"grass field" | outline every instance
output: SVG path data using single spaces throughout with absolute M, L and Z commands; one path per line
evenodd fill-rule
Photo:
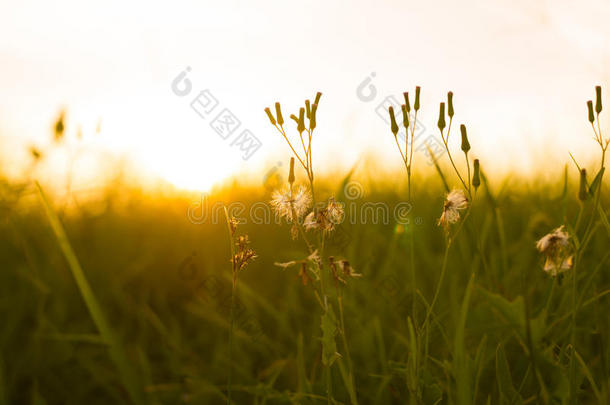
M 571 162 L 548 181 L 482 177 L 478 187 L 467 177 L 468 207 L 444 229 L 436 224 L 447 205 L 445 186 L 435 171 L 415 172 L 409 181 L 405 170 L 383 181 L 360 169 L 346 177 L 315 177 L 315 198 L 318 203 L 332 196 L 344 205 L 344 220 L 327 231 L 296 229 L 284 219 L 278 222 L 269 205 L 274 190 L 252 185 L 230 185 L 209 196 L 203 211 L 195 211 L 199 196 L 159 195 L 116 183 L 83 200 L 56 198 L 33 182 L 2 181 L 0 235 L 0 404 L 172 404 L 251 403 L 318 403 L 529 404 L 610 403 L 610 300 L 608 196 L 590 174 L 583 190 L 578 170 Z M 565 252 L 566 267 L 557 277 L 544 270 L 545 262 L 535 243 L 562 224 L 571 238 Z M 257 257 L 238 271 L 239 235 L 247 234 Z M 450 190 L 461 185 L 446 158 L 439 162 Z M 308 172 L 297 165 L 295 184 L 309 187 Z M 237 220 L 236 230 L 227 227 L 224 206 Z M 466 179 L 463 156 L 453 158 Z M 320 258 L 307 259 L 314 250 Z M 295 260 L 295 266 L 277 266 Z

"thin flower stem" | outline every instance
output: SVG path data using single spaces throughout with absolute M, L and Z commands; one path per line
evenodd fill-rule
M 459 179 L 464 187 L 464 188 L 469 194 L 469 196 L 472 200 L 472 195 L 470 189 L 466 184 L 459 172 L 459 171 L 456 166 L 452 157 L 448 144 L 448 136 L 446 140 L 443 134 L 443 132 L 441 129 L 441 137 L 445 146 L 449 159 Z
M 414 133 L 417 121 L 417 111 L 416 109 L 414 116 L 413 124 L 411 132 L 411 138 L 410 149 L 408 167 L 409 176 L 410 176 L 413 159 L 413 153 Z M 405 149 L 405 153 L 406 155 L 406 151 Z
M 395 135 L 395 141 L 398 149 L 401 155 L 401 157 L 405 165 L 408 165 L 407 162 L 405 155 L 403 153 L 397 138 Z
M 593 209 L 584 233 L 583 238 L 583 242 L 579 248 L 579 252 L 578 256 L 581 256 L 593 233 L 593 229 L 592 228 L 595 216 L 598 209 L 601 197 L 601 189 L 603 182 L 603 173 L 596 191 L 594 190 L 596 194 Z M 601 166 L 600 170 L 605 170 L 605 161 L 606 149 L 602 147 Z
M 452 243 L 452 239 L 448 238 L 443 258 L 440 277 L 439 278 L 433 298 L 428 308 L 423 324 L 425 328 L 428 323 L 429 318 L 433 311 L 436 302 L 438 298 L 439 293 L 444 280 L 447 266 L 448 258 L 449 251 Z
M 306 171 L 309 172 L 308 165 L 304 163 L 300 156 L 299 155 L 293 147 L 286 134 L 282 127 L 277 125 L 274 125 L 276 128 L 284 138 L 288 144 L 292 151 L 295 156 L 301 164 Z
M 229 359 L 227 403 L 230 405 L 232 403 L 231 399 L 232 395 L 232 380 L 233 358 L 233 346 L 234 324 L 234 304 L 237 281 L 237 275 L 235 259 L 235 248 L 234 244 L 233 231 L 231 227 L 231 221 L 226 206 L 223 206 L 227 222 L 228 233 L 231 253 L 232 277 L 231 301 L 230 310 L 229 348 Z
M 468 156 L 468 152 L 464 152 L 465 154 L 465 158 L 467 166 L 468 182 L 468 190 L 469 194 L 471 197 L 472 199 L 471 188 L 471 173 L 469 161 Z

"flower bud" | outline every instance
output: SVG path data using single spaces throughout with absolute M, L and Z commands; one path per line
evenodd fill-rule
M 290 160 L 290 167 L 288 181 L 291 186 L 293 184 L 295 180 L 294 167 L 295 160 L 294 157 L 291 157 Z
M 408 92 L 404 92 L 403 94 L 407 111 L 410 112 L 411 108 L 409 100 L 409 94 Z
M 317 92 L 314 102 L 314 104 L 319 105 L 319 101 L 322 94 L 321 92 Z
M 305 117 L 305 110 L 302 106 L 299 111 L 299 115 L 297 129 L 301 134 L 305 129 L 305 125 L 304 123 Z
M 465 153 L 467 153 L 471 148 L 467 137 L 467 133 L 466 128 L 464 124 L 463 123 L 460 127 L 461 133 L 461 150 Z
M 271 112 L 269 107 L 268 107 L 264 109 L 272 125 L 276 126 L 276 121 L 272 113 Z
M 416 89 L 416 93 L 414 105 L 414 110 L 417 111 L 419 110 L 420 106 L 420 86 L 417 86 Z
M 587 100 L 588 114 L 588 118 L 589 122 L 593 123 L 595 119 L 593 107 L 592 101 L 590 99 L 588 102 Z
M 453 100 L 453 92 L 449 91 L 447 96 L 448 98 L 448 115 L 451 119 L 454 115 Z
M 596 86 L 595 91 L 596 89 L 596 101 L 595 110 L 597 114 L 601 113 L 602 109 L 601 90 L 601 86 Z
M 404 103 L 401 107 L 403 116 L 403 124 L 406 130 L 408 131 L 409 129 L 409 110 L 408 112 L 407 107 Z
M 306 116 L 309 120 L 311 112 L 310 106 L 310 102 L 309 100 L 305 100 L 306 112 Z
M 444 129 L 446 125 L 445 118 L 445 103 L 441 101 L 439 110 L 438 127 L 441 131 L 441 133 Z
M 310 126 L 310 130 L 311 130 L 315 129 L 316 125 L 316 120 L 317 104 L 313 104 L 311 107 Z
M 284 121 L 281 111 L 281 107 L 279 102 L 276 102 L 275 105 L 277 120 L 277 122 L 280 126 L 283 125 Z
M 586 173 L 586 169 L 582 168 L 580 172 L 580 181 L 579 192 L 578 197 L 580 201 L 584 201 L 588 199 L 589 195 L 587 188 Z
M 397 135 L 398 131 L 398 126 L 396 122 L 394 111 L 393 107 L 391 105 L 389 108 L 389 113 L 391 121 L 391 130 L 395 137 Z
M 472 184 L 475 189 L 475 190 L 479 187 L 481 183 L 480 176 L 480 166 L 479 159 L 475 159 L 473 165 L 474 163 L 473 175 L 472 180 Z

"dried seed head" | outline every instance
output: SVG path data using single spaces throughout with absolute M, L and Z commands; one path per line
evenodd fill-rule
M 596 89 L 596 101 L 595 110 L 597 114 L 601 113 L 602 109 L 601 90 L 601 86 L 596 86 L 595 91 Z
M 472 183 L 472 184 L 475 189 L 475 192 L 478 187 L 479 187 L 481 183 L 480 178 L 480 166 L 479 159 L 475 159 L 473 164 L 474 164 Z
M 421 90 L 420 86 L 417 86 L 416 89 L 416 93 L 414 105 L 414 110 L 417 111 L 419 110 L 420 106 L 420 90 Z
M 588 118 L 589 122 L 593 123 L 595 119 L 593 107 L 593 104 L 591 100 L 589 100 L 588 102 L 587 100 L 588 114 Z
M 271 112 L 269 107 L 268 107 L 264 109 L 272 125 L 276 126 L 276 122 L 275 118 Z
M 403 94 L 407 111 L 410 112 L 411 108 L 409 100 L 409 94 L 408 92 L 404 92 Z
M 299 111 L 299 115 L 297 129 L 301 134 L 305 129 L 305 125 L 304 121 L 305 117 L 305 110 L 302 106 Z
M 464 124 L 463 123 L 460 127 L 461 133 L 461 150 L 465 153 L 467 153 L 471 148 L 467 137 L 467 133 L 466 128 Z
M 310 126 L 310 130 L 311 130 L 315 129 L 316 125 L 316 120 L 317 104 L 313 104 L 311 107 L 311 111 L 310 122 L 309 121 Z
M 438 127 L 441 131 L 443 131 L 446 125 L 445 118 L 445 103 L 441 101 L 439 110 Z
M 540 239 L 536 243 L 536 248 L 541 252 L 545 259 L 545 262 L 543 270 L 548 273 L 553 277 L 572 268 L 573 264 L 574 247 L 569 234 L 565 231 L 565 227 L 562 225 Z
M 587 188 L 586 173 L 586 169 L 582 168 L 580 172 L 580 183 L 579 192 L 578 196 L 580 201 L 584 201 L 588 199 L 589 195 Z
M 277 120 L 277 122 L 280 126 L 283 125 L 284 121 L 281 111 L 281 106 L 279 102 L 276 102 L 275 105 Z
M 291 187 L 295 180 L 294 165 L 295 161 L 294 157 L 291 157 L 290 160 L 290 165 L 288 181 Z
M 294 222 L 299 219 L 308 211 L 312 201 L 311 194 L 305 186 L 297 186 L 295 187 L 286 187 L 280 190 L 276 190 L 272 195 L 271 204 L 278 216 L 286 218 L 289 222 Z
M 306 116 L 309 120 L 311 113 L 310 100 L 309 102 L 308 98 L 306 101 L 305 99 Z
M 450 225 L 456 223 L 460 219 L 460 215 L 459 211 L 468 208 L 468 200 L 465 196 L 463 190 L 459 189 L 453 189 L 447 196 L 443 206 L 443 211 L 441 216 L 438 221 L 438 225 L 444 227 L 447 231 Z
M 403 124 L 406 130 L 408 131 L 409 129 L 409 112 L 405 104 L 404 103 L 401 107 L 403 116 Z
M 397 136 L 398 131 L 398 127 L 395 116 L 394 110 L 392 106 L 390 106 L 389 109 L 389 113 L 391 121 L 391 130 L 395 137 L 396 136 Z
M 451 119 L 454 115 L 453 100 L 453 92 L 449 91 L 447 96 L 448 98 L 448 115 Z

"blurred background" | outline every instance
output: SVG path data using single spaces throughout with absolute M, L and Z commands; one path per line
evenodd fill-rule
M 321 256 L 348 260 L 361 277 L 330 293 L 333 299 L 345 293 L 345 320 L 360 403 L 403 403 L 419 383 L 422 403 L 438 403 L 466 386 L 450 377 L 460 372 L 459 335 L 469 359 L 478 359 L 479 399 L 502 404 L 504 383 L 513 376 L 525 403 L 538 403 L 539 384 L 520 338 L 529 319 L 540 355 L 535 360 L 554 403 L 568 403 L 569 387 L 578 385 L 583 403 L 610 396 L 610 345 L 608 247 L 610 236 L 605 185 L 596 202 L 578 187 L 579 174 L 568 152 L 588 171 L 592 191 L 600 154 L 587 118 L 586 100 L 595 99 L 595 85 L 604 86 L 601 128 L 605 135 L 610 54 L 610 3 L 602 0 L 568 1 L 274 1 L 72 2 L 0 1 L 0 398 L 0 404 L 205 404 L 226 402 L 228 370 L 234 371 L 235 403 L 327 403 L 325 381 L 333 381 L 336 403 L 349 403 L 339 371 L 322 365 L 320 311 L 311 285 L 303 286 L 294 268 L 282 269 L 274 264 L 300 260 L 309 254 L 302 240 L 291 240 L 290 227 L 273 218 L 269 203 L 273 191 L 287 179 L 290 150 L 263 111 L 280 100 L 291 137 L 297 134 L 289 115 L 322 91 L 312 149 L 317 203 L 332 196 L 346 205 L 346 220 L 332 233 L 320 238 Z M 485 174 L 452 248 L 438 222 L 447 190 L 460 184 L 439 144 L 437 116 L 448 91 L 454 91 L 455 116 L 450 143 L 461 171 L 465 170 L 458 125 L 467 124 L 473 160 L 479 158 Z M 413 198 L 407 203 L 406 175 L 389 126 L 387 109 L 418 86 L 422 89 L 415 143 Z M 574 273 L 563 282 L 546 274 L 535 241 L 563 223 L 588 248 Z M 237 208 L 238 234 L 249 236 L 258 257 L 239 277 L 234 353 L 229 347 L 232 280 L 229 266 L 233 241 L 228 240 L 223 205 Z M 412 323 L 420 326 L 430 301 L 439 291 L 433 330 L 425 328 L 426 344 L 413 344 Z M 450 185 L 443 185 L 424 149 L 427 144 L 438 153 Z M 572 379 L 574 346 L 591 369 Z M 496 385 L 496 363 L 505 349 L 510 369 Z M 432 360 L 417 370 L 410 350 L 417 345 Z M 469 308 L 463 295 L 476 274 L 476 288 Z M 115 336 L 104 333 L 95 314 L 105 315 Z M 577 290 L 582 307 L 572 328 L 574 297 Z M 304 170 L 297 168 L 297 183 L 306 183 Z M 82 288 L 82 279 L 90 281 L 92 293 Z M 96 312 L 90 304 L 92 295 L 100 301 Z M 442 291 L 435 287 L 447 269 Z M 499 313 L 515 315 L 508 323 Z M 407 204 L 405 216 L 394 214 Z M 79 262 L 84 276 L 76 277 Z
M 304 98 L 313 98 L 317 90 L 324 93 L 318 115 L 314 163 L 318 170 L 343 170 L 363 161 L 378 165 L 380 170 L 397 170 L 400 164 L 386 120 L 388 96 L 401 100 L 401 93 L 422 85 L 421 135 L 416 148 L 436 136 L 438 104 L 450 89 L 455 93 L 456 123 L 467 123 L 474 154 L 488 171 L 529 173 L 534 170 L 557 173 L 569 159 L 568 150 L 585 162 L 597 151 L 586 118 L 586 100 L 593 97 L 593 86 L 607 84 L 610 29 L 607 23 L 610 3 L 600 0 L 583 1 L 576 10 L 570 1 L 480 1 L 450 2 L 380 1 L 373 7 L 365 1 L 326 2 L 232 1 L 218 2 L 180 1 L 165 5 L 141 1 L 86 4 L 77 1 L 1 3 L 0 8 L 0 60 L 2 64 L 0 103 L 1 172 L 16 177 L 29 173 L 32 146 L 42 152 L 50 145 L 49 134 L 61 111 L 65 111 L 65 147 L 47 158 L 35 177 L 52 183 L 71 167 L 74 190 L 90 187 L 115 172 L 118 162 L 140 182 L 168 182 L 179 189 L 205 191 L 235 174 L 259 180 L 266 173 L 287 163 L 289 151 L 262 111 L 281 100 L 286 116 L 297 111 Z M 203 90 L 216 107 L 208 116 L 200 115 L 190 106 Z M 215 118 L 224 113 L 240 124 L 222 136 L 212 127 Z M 235 140 L 247 129 L 261 147 L 243 154 Z M 184 71 L 191 85 L 188 95 L 176 95 L 171 84 Z M 416 153 L 415 166 L 422 170 L 430 166 L 422 151 Z

